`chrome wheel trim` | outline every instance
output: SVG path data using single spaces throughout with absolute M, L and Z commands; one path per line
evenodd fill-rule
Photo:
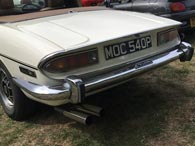
M 14 104 L 13 91 L 11 87 L 11 84 L 9 78 L 5 72 L 1 67 L 0 69 L 0 95 L 2 99 L 2 100 L 6 107 L 11 108 L 13 108 Z

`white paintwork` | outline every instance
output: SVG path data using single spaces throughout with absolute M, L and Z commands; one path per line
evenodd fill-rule
M 129 35 L 161 28 L 181 24 L 178 22 L 174 21 L 148 14 L 144 14 L 133 12 L 129 12 L 109 10 L 103 10 L 99 11 L 93 11 L 87 12 L 73 13 L 46 18 L 35 21 L 23 24 L 19 24 L 18 26 L 21 30 L 35 34 L 44 38 L 58 45 L 66 51 L 71 49 L 75 47 L 81 47 L 102 42 Z M 76 36 L 75 43 L 72 42 L 72 37 L 75 37 L 76 33 L 81 36 Z M 66 32 L 66 36 L 65 36 L 64 32 Z M 67 36 L 70 36 L 69 39 Z
M 160 30 L 171 27 L 175 27 L 181 23 L 174 21 L 148 14 L 144 14 L 133 12 L 129 12 L 110 10 L 98 10 L 100 11 L 79 12 L 37 19 L 14 23 L 4 24 L 0 24 L 0 45 L 1 43 L 0 54 L 4 55 L 29 65 L 36 68 L 41 60 L 46 56 L 55 52 L 62 51 L 70 51 L 76 49 L 82 48 L 86 49 L 90 49 L 89 46 L 93 47 L 97 47 L 96 43 L 97 44 L 106 44 L 103 42 L 110 41 L 113 43 L 113 39 L 119 38 L 135 34 L 152 31 L 154 35 L 158 29 Z M 20 73 L 18 66 L 15 65 L 18 64 L 13 62 L 2 57 L 0 57 L 9 70 L 13 77 L 17 77 L 22 78 L 26 80 L 30 80 L 35 83 L 44 84 L 50 83 L 50 85 L 57 83 L 43 75 L 43 74 L 37 71 L 37 79 L 32 78 Z M 108 67 L 114 63 L 124 62 L 128 56 L 126 56 L 114 61 L 113 60 L 106 62 L 101 61 L 103 58 L 103 54 L 101 54 L 103 49 L 101 45 L 97 45 L 100 47 L 100 64 L 87 68 L 90 70 L 99 69 L 105 65 L 109 66 Z M 147 55 L 145 51 L 141 52 L 134 55 L 136 57 L 143 55 Z M 85 72 L 87 69 L 81 69 L 76 71 L 72 73 Z M 147 50 L 151 52 L 155 50 L 155 45 L 153 50 Z M 156 38 L 155 37 L 153 41 L 156 42 Z
M 5 65 L 13 77 L 19 78 L 36 84 L 50 86 L 59 85 L 63 85 L 65 77 L 68 75 L 75 75 L 89 72 L 90 71 L 96 71 L 129 61 L 157 53 L 174 46 L 179 42 L 170 42 L 161 47 L 157 47 L 157 41 L 156 36 L 158 32 L 177 27 L 181 23 L 174 21 L 148 14 L 144 14 L 133 12 L 129 12 L 110 10 L 101 10 L 97 11 L 81 12 L 72 13 L 49 17 L 42 18 L 20 22 L 14 23 L 0 24 L 0 59 Z M 76 70 L 59 75 L 55 74 L 55 76 L 51 75 L 48 77 L 38 70 L 34 70 L 37 76 L 36 78 L 31 77 L 20 72 L 19 65 L 32 70 L 34 69 L 19 63 L 20 62 L 35 68 L 37 68 L 41 60 L 48 55 L 58 52 L 81 51 L 81 49 L 91 49 L 97 47 L 99 56 L 99 63 L 95 65 L 83 68 L 76 69 Z M 104 46 L 118 42 L 130 40 L 136 38 L 135 34 L 140 34 L 140 36 L 151 35 L 153 44 L 153 47 L 142 51 L 106 61 L 104 56 L 103 47 Z M 64 101 L 52 101 L 53 106 L 65 103 L 67 99 L 62 100 Z M 44 102 L 24 93 L 30 98 L 44 103 Z M 12 59 L 3 58 L 3 55 L 8 57 Z M 19 62 L 15 62 L 11 59 L 18 61 Z
M 177 25 L 179 25 L 179 22 L 174 21 L 162 18 L 147 14 L 143 14 L 132 12 L 125 12 L 110 10 L 102 10 L 98 11 L 93 11 L 85 12 L 73 13 L 50 17 L 27 21 L 4 25 L 0 25 L 0 43 L 2 48 L 1 53 L 9 56 L 23 62 L 27 63 L 32 66 L 37 66 L 42 58 L 54 52 L 63 50 L 66 51 L 83 47 L 118 38 L 134 34 L 161 28 Z

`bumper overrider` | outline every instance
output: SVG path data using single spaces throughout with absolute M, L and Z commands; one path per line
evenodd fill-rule
M 74 104 L 81 103 L 85 98 L 90 95 L 109 88 L 125 82 L 133 78 L 142 73 L 146 72 L 163 65 L 178 59 L 183 62 L 184 61 L 190 61 L 192 58 L 194 50 L 189 43 L 182 42 L 179 46 L 166 52 L 156 55 L 150 57 L 145 59 L 133 62 L 127 63 L 122 67 L 118 68 L 114 68 L 108 72 L 93 76 L 89 75 L 89 78 L 84 78 L 77 76 L 70 76 L 65 79 L 64 84 L 60 86 L 52 87 L 44 86 L 35 84 L 16 78 L 13 79 L 14 81 L 28 97 L 46 104 L 50 105 L 55 106 L 67 103 L 72 103 Z

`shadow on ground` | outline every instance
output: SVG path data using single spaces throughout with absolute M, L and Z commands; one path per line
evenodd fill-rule
M 153 73 L 154 77 L 149 76 L 141 77 L 128 83 L 93 96 L 89 97 L 86 103 L 92 104 L 103 107 L 105 110 L 105 115 L 101 118 L 96 121 L 97 122 L 90 126 L 85 126 L 66 118 L 49 108 L 44 109 L 41 113 L 37 114 L 34 118 L 29 120 L 28 122 L 40 125 L 56 125 L 55 128 L 57 128 L 59 124 L 59 129 L 53 133 L 58 135 L 59 139 L 71 139 L 75 145 L 94 145 L 131 146 L 137 146 L 146 145 L 148 139 L 154 138 L 160 135 L 166 127 L 167 123 L 167 119 L 169 112 L 178 106 L 177 104 L 181 104 L 185 103 L 186 99 L 182 98 L 187 94 L 192 92 L 176 83 L 171 83 L 165 80 L 161 80 L 156 77 L 158 73 Z M 174 102 L 179 99 L 182 102 Z M 68 131 L 66 128 L 68 124 Z

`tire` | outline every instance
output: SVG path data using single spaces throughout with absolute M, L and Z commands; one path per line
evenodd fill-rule
M 0 62 L 0 101 L 3 108 L 5 112 L 11 119 L 19 121 L 23 120 L 27 118 L 34 113 L 34 112 L 36 108 L 36 103 L 25 96 L 23 92 L 15 85 L 10 74 L 4 65 Z

